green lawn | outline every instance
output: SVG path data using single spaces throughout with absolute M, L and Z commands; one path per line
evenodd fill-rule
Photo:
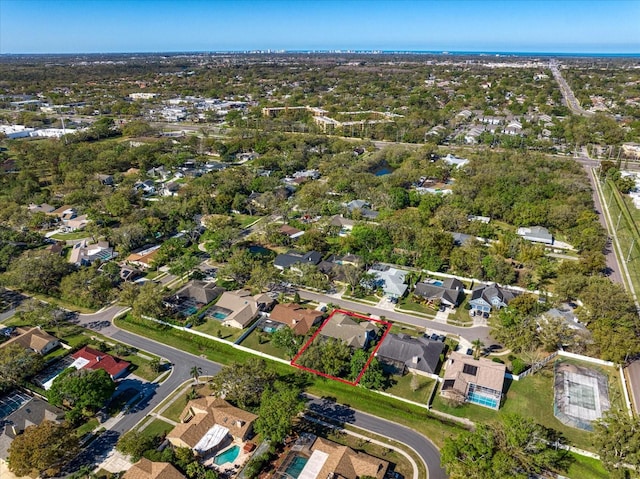
M 550 364 L 540 372 L 526 377 L 519 381 L 511 381 L 506 397 L 500 410 L 496 411 L 480 406 L 469 404 L 456 408 L 448 406 L 441 398 L 438 392 L 433 402 L 434 409 L 460 417 L 465 417 L 473 421 L 484 422 L 497 420 L 502 414 L 517 413 L 531 418 L 542 425 L 554 429 L 563 435 L 569 443 L 584 449 L 593 450 L 591 433 L 565 425 L 555 418 L 553 414 L 553 364 Z M 612 394 L 612 399 L 620 394 L 614 390 Z
M 232 214 L 233 217 L 238 223 L 242 229 L 246 228 L 246 227 L 262 218 L 259 216 L 253 216 L 241 214 Z
M 97 418 L 92 418 L 80 426 L 76 429 L 76 433 L 79 438 L 81 438 L 88 433 L 92 432 L 95 428 L 99 426 L 99 422 Z
M 625 265 L 629 271 L 632 283 L 636 292 L 640 292 L 640 244 L 638 244 L 637 222 L 640 214 L 630 201 L 627 195 L 621 195 L 613 185 L 611 181 L 607 181 L 602 186 L 603 201 L 607 202 L 611 218 L 614 223 L 612 226 L 614 229 L 620 216 L 620 222 L 616 233 L 622 252 L 623 260 L 630 259 Z M 627 282 L 626 276 L 623 274 L 623 282 Z
M 418 329 L 418 327 L 401 324 L 403 323 L 393 322 L 391 328 L 390 333 L 397 334 L 402 334 L 419 337 L 424 334 L 424 329 Z
M 610 477 L 610 475 L 604 468 L 601 461 L 569 452 L 568 454 L 573 460 L 567 472 L 564 474 L 571 479 L 606 479 Z
M 400 299 L 397 306 L 399 309 L 416 312 L 425 315 L 429 316 L 434 317 L 438 310 L 417 301 L 412 294 L 408 294 L 407 296 Z
M 286 356 L 284 351 L 272 345 L 269 339 L 270 335 L 268 333 L 264 333 L 260 330 L 256 329 L 242 341 L 241 345 L 279 358 L 286 359 L 291 359 Z M 266 342 L 260 343 L 260 337 L 267 339 Z
M 188 388 L 176 396 L 176 400 L 160 415 L 168 419 L 178 422 L 180 421 L 180 416 L 188 402 L 187 395 L 191 392 L 192 388 Z M 206 384 L 202 384 L 195 388 L 199 395 L 200 398 L 210 393 L 209 386 Z M 160 411 L 161 407 L 160 407 L 155 410 Z
M 429 413 L 426 409 L 377 394 L 364 388 L 352 386 L 313 375 L 306 375 L 310 385 L 305 390 L 311 394 L 333 398 L 339 403 L 351 405 L 359 409 L 412 428 L 432 439 L 438 446 L 442 446 L 444 438 L 456 434 L 463 429 L 457 424 L 440 420 Z M 202 355 L 221 364 L 229 364 L 233 362 L 243 362 L 254 356 L 224 344 L 202 338 L 155 323 L 134 318 L 129 315 L 116 320 L 116 324 L 123 329 L 136 333 L 196 355 Z M 271 369 L 282 375 L 301 374 L 290 366 L 266 360 Z
M 147 359 L 142 357 L 135 353 L 125 356 L 121 358 L 131 363 L 133 367 L 131 372 L 137 376 L 138 376 L 147 381 L 153 381 L 159 376 L 158 372 L 152 370 L 150 366 L 151 359 Z M 143 353 L 147 356 L 158 359 L 160 359 L 152 355 L 148 355 L 148 353 Z
M 205 323 L 192 327 L 196 330 L 228 341 L 234 342 L 243 334 L 244 330 L 224 326 L 216 319 L 207 319 Z
M 159 436 L 163 437 L 170 431 L 175 427 L 173 425 L 165 421 L 156 418 L 148 425 L 141 431 L 143 435 L 149 437 L 153 438 Z
M 463 301 L 456 309 L 455 314 L 450 314 L 448 318 L 448 322 L 455 324 L 465 325 L 472 325 L 473 321 L 469 314 L 469 310 L 466 308 L 468 304 L 469 299 L 469 295 L 466 295 Z
M 418 387 L 416 391 L 413 391 L 411 385 L 413 375 L 409 373 L 401 377 L 397 376 L 393 376 L 392 380 L 396 382 L 394 385 L 384 391 L 390 394 L 424 404 L 428 403 L 435 381 L 427 377 L 417 375 Z
M 464 429 L 458 424 L 436 418 L 426 409 L 383 396 L 361 387 L 355 387 L 313 375 L 306 375 L 309 382 L 305 391 L 316 396 L 329 397 L 338 402 L 406 426 L 419 432 L 430 438 L 438 447 L 442 447 L 445 438 L 456 435 Z M 552 405 L 553 393 L 551 387 L 553 371 L 549 369 L 531 376 L 511 387 L 505 406 L 498 412 L 477 406 L 468 405 L 461 408 L 444 411 L 459 416 L 465 416 L 466 411 L 471 420 L 491 421 L 508 412 L 518 412 L 532 416 L 543 424 L 563 432 L 567 438 L 579 447 L 587 448 L 591 447 L 590 434 L 564 426 L 552 417 Z M 234 361 L 243 362 L 252 355 L 234 349 L 229 346 L 201 338 L 196 341 L 189 333 L 173 330 L 154 323 L 127 316 L 116 321 L 119 327 L 198 355 L 203 354 L 210 359 L 223 364 L 228 364 Z M 600 479 L 608 476 L 602 474 L 597 462 L 578 457 L 579 461 L 572 465 L 569 476 L 573 479 Z M 186 392 L 181 399 L 177 400 L 163 415 L 169 419 L 177 420 L 186 403 Z M 293 370 L 289 366 L 271 361 L 267 361 L 271 368 L 281 374 L 291 374 Z
M 68 233 L 57 233 L 51 236 L 52 239 L 61 240 L 61 241 L 82 239 L 91 237 L 91 235 L 83 231 L 76 231 Z
M 343 294 L 342 298 L 350 301 L 357 302 L 365 304 L 377 304 L 380 300 L 380 298 L 379 298 L 374 295 L 366 295 L 362 297 L 356 297 L 345 294 Z

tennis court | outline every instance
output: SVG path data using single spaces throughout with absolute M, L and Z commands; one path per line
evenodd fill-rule
M 592 423 L 601 417 L 610 407 L 607 379 L 605 375 L 593 369 L 567 363 L 555 362 L 555 390 L 554 415 L 564 424 L 589 431 L 593 429 Z

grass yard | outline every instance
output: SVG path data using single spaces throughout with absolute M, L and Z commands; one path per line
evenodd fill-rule
M 80 426 L 76 429 L 76 435 L 80 438 L 81 438 L 88 433 L 92 432 L 95 428 L 99 426 L 99 422 L 97 418 L 92 418 Z
M 443 401 L 438 393 L 433 402 L 434 409 L 460 417 L 465 417 L 473 421 L 482 422 L 496 421 L 502 414 L 517 413 L 531 418 L 541 425 L 551 428 L 561 433 L 571 444 L 584 449 L 593 450 L 591 436 L 589 432 L 567 426 L 557 420 L 553 414 L 553 363 L 537 373 L 526 377 L 519 381 L 512 381 L 509 387 L 507 395 L 500 410 L 496 411 L 483 407 L 471 404 L 466 404 L 458 408 L 450 407 Z
M 437 310 L 431 307 L 426 305 L 419 302 L 414 298 L 412 294 L 408 294 L 407 296 L 402 298 L 398 301 L 397 308 L 403 310 L 415 312 L 432 317 L 435 317 Z
M 361 387 L 355 387 L 313 375 L 306 375 L 309 383 L 306 389 L 308 393 L 322 397 L 331 397 L 341 404 L 352 405 L 356 408 L 414 429 L 430 438 L 435 444 L 441 447 L 445 437 L 453 436 L 462 430 L 460 425 L 433 417 L 426 409 L 383 396 Z M 231 346 L 202 338 L 152 322 L 135 318 L 128 315 L 116 320 L 116 325 L 128 331 L 143 335 L 149 338 L 193 354 L 202 355 L 221 364 L 229 364 L 233 362 L 244 362 L 254 355 L 235 349 Z M 282 375 L 292 374 L 301 374 L 290 366 L 276 362 L 266 360 L 271 369 Z
M 428 403 L 431 393 L 435 383 L 433 379 L 427 377 L 416 375 L 417 381 L 417 389 L 413 392 L 412 383 L 413 374 L 409 373 L 401 377 L 397 376 L 393 376 L 392 380 L 396 381 L 394 385 L 384 391 L 390 394 L 424 404 Z
M 401 323 L 393 322 L 391 328 L 390 333 L 397 334 L 403 334 L 418 337 L 422 336 L 424 333 L 424 329 L 419 329 L 415 326 L 405 325 Z
M 156 418 L 144 428 L 141 432 L 144 436 L 153 438 L 159 436 L 163 437 L 170 431 L 175 427 L 173 425 L 165 421 Z
M 610 475 L 604 468 L 601 461 L 569 452 L 568 454 L 573 460 L 565 475 L 571 479 L 606 479 L 610 477 Z
M 91 238 L 91 235 L 83 231 L 73 231 L 75 232 L 63 233 L 57 233 L 51 236 L 50 238 L 63 241 L 70 240 L 75 240 L 87 238 Z
M 84 344 L 97 348 L 102 341 L 109 344 L 114 344 L 113 339 L 105 337 L 95 332 L 70 323 L 62 323 L 52 328 L 47 328 L 47 332 L 52 334 L 73 348 L 77 348 Z M 151 369 L 150 364 L 153 359 L 158 359 L 157 357 L 145 352 L 142 353 L 152 359 L 145 358 L 135 353 L 127 355 L 119 355 L 114 352 L 113 347 L 109 347 L 108 353 L 121 358 L 133 364 L 133 373 L 145 380 L 152 381 L 160 374 Z M 59 348 L 46 355 L 44 359 L 48 361 L 68 354 L 67 350 L 63 348 Z M 8 326 L 29 326 L 15 316 L 4 322 Z
M 342 298 L 350 301 L 357 302 L 365 304 L 377 304 L 380 300 L 380 298 L 379 298 L 374 295 L 366 295 L 362 297 L 356 297 L 345 294 L 344 295 L 343 293 Z
M 241 214 L 233 214 L 232 216 L 242 229 L 246 228 L 247 227 L 251 224 L 261 219 L 263 217 L 257 216 L 253 216 Z
M 213 319 L 207 319 L 205 323 L 192 327 L 196 330 L 210 335 L 219 338 L 232 342 L 236 340 L 243 334 L 244 330 L 223 326 L 220 321 Z
M 168 419 L 176 422 L 180 422 L 180 416 L 188 401 L 187 397 L 193 388 L 187 388 L 176 396 L 176 398 L 168 408 L 163 412 L 160 415 Z M 199 396 L 202 397 L 210 393 L 210 390 L 208 384 L 201 384 L 195 388 L 195 389 Z M 163 405 L 155 410 L 159 412 Z
M 158 377 L 160 373 L 153 370 L 150 365 L 153 358 L 160 359 L 149 354 L 152 359 L 146 359 L 135 353 L 126 356 L 122 356 L 123 359 L 131 363 L 133 367 L 132 369 L 132 373 L 147 381 L 153 381 Z M 144 353 L 146 357 L 149 353 Z
M 264 333 L 260 330 L 257 327 L 253 332 L 242 341 L 241 345 L 266 354 L 284 359 L 288 359 L 284 351 L 272 345 L 269 339 L 270 335 L 268 333 Z M 260 337 L 268 339 L 262 343 L 260 341 Z
M 467 308 L 469 298 L 467 294 L 464 299 L 460 305 L 456 309 L 455 314 L 450 314 L 447 321 L 456 324 L 464 325 L 465 326 L 470 325 L 474 322 L 471 317 Z

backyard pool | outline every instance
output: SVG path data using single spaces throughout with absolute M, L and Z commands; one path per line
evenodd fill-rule
M 213 319 L 214 318 L 220 320 L 225 320 L 228 315 L 228 314 L 218 311 L 217 311 L 212 314 Z
M 214 461 L 215 465 L 222 465 L 226 463 L 231 463 L 235 461 L 239 455 L 240 449 L 239 445 L 235 445 L 230 448 L 215 456 Z
M 297 479 L 308 461 L 308 458 L 300 456 L 296 456 L 292 461 L 285 471 L 287 475 L 294 479 Z
M 443 286 L 443 282 L 439 280 L 432 280 L 431 283 L 432 284 L 436 286 Z

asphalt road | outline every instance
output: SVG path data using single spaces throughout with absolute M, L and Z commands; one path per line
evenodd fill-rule
M 76 470 L 83 464 L 99 464 L 114 446 L 121 434 L 131 429 L 168 396 L 191 377 L 190 371 L 193 366 L 201 367 L 203 376 L 214 375 L 223 367 L 216 363 L 169 346 L 119 329 L 112 324 L 112 319 L 126 308 L 114 306 L 94 314 L 77 316 L 77 323 L 113 339 L 166 359 L 174 365 L 170 377 L 159 385 L 138 385 L 145 397 L 133 409 L 126 414 L 87 448 L 73 463 L 71 470 Z M 424 436 L 403 426 L 354 410 L 347 406 L 338 404 L 328 399 L 311 401 L 310 406 L 315 411 L 333 419 L 350 423 L 362 429 L 371 431 L 412 447 L 420 456 L 428 467 L 430 479 L 443 479 L 447 477 L 440 467 L 440 455 L 438 449 Z
M 340 405 L 328 399 L 318 398 L 310 398 L 308 405 L 310 411 L 343 424 L 351 424 L 383 436 L 391 438 L 414 449 L 428 466 L 429 479 L 444 479 L 448 477 L 445 472 L 440 466 L 440 453 L 436 447 L 422 435 L 404 426 L 399 425 L 356 410 L 347 405 Z
M 379 316 L 384 316 L 388 319 L 420 327 L 458 335 L 472 341 L 479 338 L 486 346 L 495 342 L 490 336 L 490 328 L 485 326 L 467 327 L 459 327 L 394 311 L 387 310 L 364 304 L 343 299 L 339 299 L 322 294 L 302 290 L 298 290 L 299 295 L 303 299 L 319 302 L 336 304 L 345 309 L 352 310 L 357 312 L 373 314 Z
M 573 113 L 584 116 L 591 116 L 595 113 L 583 109 L 574 94 L 572 90 L 560 72 L 559 66 L 557 63 L 551 62 L 550 67 L 552 73 L 560 88 L 562 94 L 568 107 Z
M 598 219 L 605 231 L 609 231 L 605 218 L 603 206 L 599 195 L 597 191 L 595 182 L 596 180 L 592 168 L 598 165 L 599 163 L 592 160 L 584 159 L 580 159 L 584 167 L 591 183 L 594 204 Z M 622 276 L 622 268 L 619 262 L 613 246 L 609 240 L 604 251 L 605 255 L 607 269 L 606 273 L 610 280 L 623 286 L 625 285 Z

